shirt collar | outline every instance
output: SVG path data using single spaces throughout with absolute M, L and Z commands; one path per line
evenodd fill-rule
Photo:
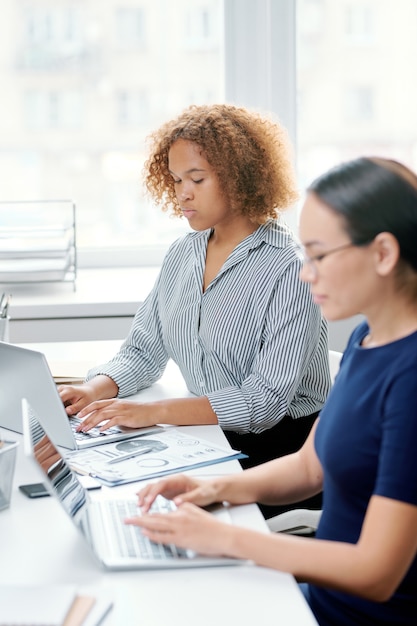
M 237 247 L 241 252 L 247 252 L 260 246 L 265 243 L 278 248 L 286 248 L 290 242 L 296 240 L 294 235 L 286 223 L 280 219 L 268 219 L 265 223 L 260 225 L 254 232 L 243 240 Z M 206 246 L 212 231 L 210 229 L 203 231 L 190 233 L 195 239 L 201 241 Z
M 245 240 L 246 241 L 249 249 L 253 249 L 258 247 L 264 243 L 279 248 L 283 248 L 288 246 L 289 242 L 295 238 L 288 226 L 282 220 L 269 219 L 267 222 L 259 226 L 256 231 Z

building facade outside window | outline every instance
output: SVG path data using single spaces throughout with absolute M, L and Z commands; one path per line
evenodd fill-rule
M 2 86 L 2 114 L 0 118 L 0 200 L 28 200 L 73 199 L 77 208 L 77 239 L 80 264 L 158 264 L 169 244 L 188 229 L 187 223 L 164 214 L 145 197 L 141 177 L 148 133 L 189 105 L 229 101 L 274 112 L 288 127 L 296 147 L 295 156 L 301 190 L 317 175 L 338 162 L 366 153 L 398 158 L 417 170 L 417 141 L 415 121 L 417 106 L 417 84 L 413 79 L 417 45 L 417 3 L 413 0 L 340 0 L 134 0 L 63 0 L 59 2 L 3 0 L 0 45 L 0 78 Z

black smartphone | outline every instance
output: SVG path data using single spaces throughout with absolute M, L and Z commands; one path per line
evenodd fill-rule
M 29 498 L 36 498 L 45 497 L 50 495 L 43 483 L 34 483 L 30 484 L 19 485 L 19 489 Z

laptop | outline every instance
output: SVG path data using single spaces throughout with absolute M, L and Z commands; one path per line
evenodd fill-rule
M 96 558 L 103 568 L 110 570 L 153 569 L 233 565 L 247 563 L 247 561 L 223 557 L 206 557 L 191 551 L 178 549 L 174 546 L 166 546 L 152 542 L 144 536 L 138 527 L 124 524 L 122 520 L 133 515 L 141 515 L 137 505 L 137 497 L 114 499 L 91 499 L 89 494 L 46 433 L 37 416 L 27 401 L 23 398 L 22 407 L 24 450 L 26 455 L 31 458 L 51 496 L 57 499 L 66 513 L 89 546 Z M 155 507 L 159 512 L 167 512 L 175 508 L 173 502 L 158 495 Z M 232 508 L 220 505 L 213 514 L 221 516 L 223 520 L 232 523 Z
M 157 426 L 135 429 L 119 427 L 113 427 L 101 433 L 97 427 L 86 433 L 76 432 L 76 428 L 79 422 L 77 418 L 69 418 L 66 412 L 47 362 L 45 356 L 39 352 L 0 341 L 0 426 L 19 433 L 23 433 L 21 404 L 22 398 L 26 398 L 32 407 L 42 418 L 56 445 L 72 450 L 83 449 L 91 446 L 123 440 L 160 431 L 162 427 Z

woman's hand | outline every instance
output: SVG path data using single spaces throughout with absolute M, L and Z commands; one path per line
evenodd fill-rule
M 76 414 L 97 399 L 96 391 L 93 386 L 86 383 L 79 385 L 58 385 L 58 391 L 61 399 L 64 404 L 67 414 L 71 416 Z
M 103 431 L 113 426 L 122 426 L 130 428 L 138 428 L 152 426 L 159 422 L 156 407 L 153 403 L 141 403 L 113 398 L 105 400 L 98 400 L 89 404 L 78 413 L 78 417 L 83 421 L 76 429 L 85 433 L 92 428 L 100 425 L 100 430 Z
M 177 507 L 186 502 L 193 503 L 199 506 L 205 506 L 220 501 L 220 480 L 199 480 L 187 475 L 181 474 L 177 474 L 166 478 L 146 486 L 137 493 L 138 497 L 138 503 L 144 513 L 147 513 L 158 495 L 161 495 L 168 499 L 174 500 Z
M 78 429 L 84 432 L 99 425 L 102 430 L 115 426 L 123 426 L 133 428 L 151 427 L 160 424 L 184 425 L 191 424 L 217 424 L 217 418 L 206 396 L 198 397 L 175 398 L 145 402 L 141 402 L 116 398 L 118 389 L 115 383 L 110 378 L 106 379 L 114 386 L 113 393 L 109 393 L 109 386 L 102 385 L 94 401 L 80 410 L 77 416 L 84 422 Z M 94 382 L 101 377 L 95 377 Z
M 98 375 L 86 383 L 79 385 L 62 385 L 58 386 L 58 392 L 69 416 L 74 415 L 78 413 L 88 406 L 93 402 L 101 399 L 112 398 L 116 397 L 118 393 L 118 386 L 111 378 L 105 375 Z
M 237 529 L 231 525 L 220 521 L 210 514 L 191 503 L 187 502 L 180 505 L 176 511 L 164 514 L 155 513 L 126 519 L 124 523 L 139 526 L 142 530 L 143 534 L 156 543 L 173 544 L 181 548 L 193 550 L 201 554 L 226 556 L 231 554 L 231 548 L 233 541 L 233 534 Z

